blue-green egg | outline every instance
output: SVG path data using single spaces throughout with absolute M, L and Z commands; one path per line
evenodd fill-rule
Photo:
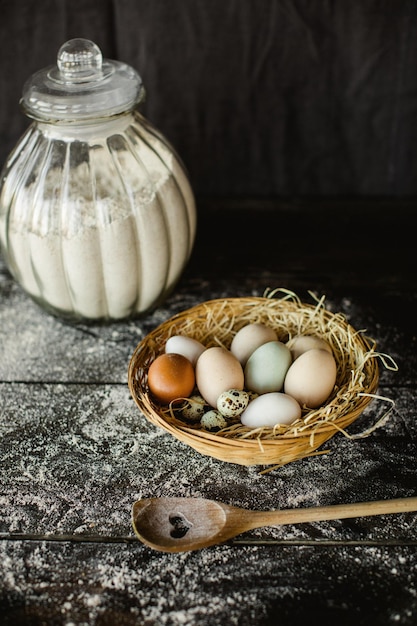
M 292 362 L 292 356 L 290 351 L 285 344 L 279 341 L 272 341 L 264 344 L 259 347 L 252 353 L 247 362 L 244 370 L 245 388 L 259 394 L 281 391 L 283 387 L 285 376 Z

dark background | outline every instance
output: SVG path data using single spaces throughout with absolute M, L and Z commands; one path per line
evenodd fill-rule
M 59 47 L 70 38 L 82 36 L 96 41 L 106 57 L 126 61 L 141 73 L 148 95 L 142 112 L 172 141 L 187 166 L 198 201 L 199 227 L 193 256 L 175 292 L 161 308 L 141 319 L 109 326 L 67 324 L 37 309 L 0 264 L 0 443 L 1 473 L 0 554 L 0 613 L 4 624 L 29 626 L 67 623 L 127 626 L 182 622 L 250 626 L 320 624 L 324 626 L 416 626 L 416 523 L 412 514 L 320 523 L 248 535 L 239 543 L 178 559 L 152 554 L 130 535 L 129 509 L 135 495 L 201 495 L 252 508 L 299 507 L 415 496 L 417 444 L 417 285 L 414 218 L 417 182 L 417 1 L 395 0 L 0 0 L 0 161 L 4 160 L 28 123 L 17 107 L 24 82 L 32 73 L 55 62 Z M 152 424 L 140 419 L 126 386 L 127 367 L 135 344 L 163 320 L 211 298 L 258 296 L 277 288 L 288 288 L 309 303 L 325 296 L 328 310 L 345 314 L 354 327 L 377 340 L 377 350 L 398 362 L 398 373 L 381 368 L 380 398 L 396 402 L 392 415 L 368 437 L 351 440 L 339 433 L 325 446 L 331 453 L 300 460 L 260 476 L 250 467 L 217 465 L 214 459 L 198 455 L 172 437 L 158 436 Z M 361 433 L 387 411 L 386 403 L 377 401 L 350 432 Z
M 2 164 L 29 122 L 20 111 L 19 102 L 24 82 L 33 72 L 55 63 L 59 46 L 72 37 L 86 37 L 98 43 L 105 57 L 127 62 L 141 74 L 148 96 L 141 110 L 170 140 L 186 164 L 197 197 L 254 197 L 259 199 L 307 197 L 402 198 L 413 196 L 417 191 L 417 2 L 400 0 L 80 0 L 0 0 L 0 160 Z

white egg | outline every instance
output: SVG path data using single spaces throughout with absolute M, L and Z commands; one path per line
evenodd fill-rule
M 233 339 L 229 350 L 234 354 L 241 364 L 244 367 L 249 356 L 260 346 L 268 342 L 277 340 L 277 335 L 274 329 L 266 325 L 259 323 L 252 323 L 244 326 L 237 332 Z
M 293 397 L 281 392 L 271 392 L 259 396 L 250 402 L 246 410 L 242 413 L 240 418 L 243 425 L 251 428 L 266 427 L 272 427 L 279 424 L 287 425 L 292 423 L 301 417 L 301 409 L 299 404 Z
M 173 335 L 166 341 L 165 350 L 166 353 L 174 353 L 183 355 L 191 362 L 194 367 L 198 358 L 206 348 L 205 346 L 198 341 L 188 336 L 177 335 Z
M 320 349 L 310 349 L 298 357 L 293 363 L 287 373 L 284 384 L 284 392 L 295 398 L 301 406 L 306 406 L 309 408 L 316 408 L 320 406 L 327 400 L 333 389 L 336 381 L 337 367 L 334 357 L 328 351 Z

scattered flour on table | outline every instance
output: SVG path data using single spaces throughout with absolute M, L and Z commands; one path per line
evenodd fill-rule
M 247 547 L 239 549 L 221 546 L 198 552 L 172 555 L 151 551 L 139 544 L 88 545 L 33 543 L 29 546 L 16 541 L 0 545 L 3 568 L 3 588 L 13 600 L 12 606 L 38 606 L 37 612 L 48 616 L 61 614 L 65 624 L 94 625 L 106 616 L 119 624 L 156 624 L 163 626 L 183 626 L 227 624 L 245 626 L 262 623 L 280 610 L 284 624 L 286 606 L 313 598 L 317 607 L 340 597 L 340 586 L 372 602 L 384 603 L 380 588 L 365 573 L 369 572 L 380 581 L 391 581 L 401 575 L 401 608 L 390 604 L 389 597 L 385 609 L 387 618 L 397 615 L 401 623 L 415 600 L 414 578 L 417 566 L 417 554 L 411 547 L 339 547 L 323 552 L 321 548 L 301 547 Z M 345 594 L 345 608 L 349 609 L 350 594 Z M 353 599 L 353 611 L 357 607 Z

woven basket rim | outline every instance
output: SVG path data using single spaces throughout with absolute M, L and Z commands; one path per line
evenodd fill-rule
M 225 461 L 245 465 L 281 465 L 313 454 L 323 443 L 348 426 L 360 416 L 373 398 L 379 383 L 379 371 L 375 341 L 362 332 L 354 329 L 342 314 L 331 312 L 324 307 L 324 299 L 311 303 L 302 302 L 294 293 L 284 290 L 284 297 L 276 297 L 276 290 L 269 296 L 219 298 L 205 301 L 179 312 L 160 324 L 138 343 L 130 359 L 128 370 L 128 385 L 134 401 L 147 420 L 203 454 Z M 272 314 L 280 341 L 284 322 L 290 337 L 295 328 L 302 331 L 306 324 L 308 329 L 314 330 L 314 325 L 322 324 L 327 333 L 326 340 L 335 336 L 333 348 L 339 371 L 338 379 L 342 380 L 337 393 L 322 407 L 303 414 L 303 420 L 296 426 L 280 427 L 278 431 L 268 428 L 249 432 L 236 437 L 231 429 L 216 433 L 200 430 L 177 419 L 171 414 L 154 403 L 147 387 L 147 369 L 154 358 L 163 352 L 166 340 L 173 334 L 184 334 L 198 339 L 205 345 L 222 345 L 228 348 L 235 332 L 249 321 L 263 320 Z M 344 355 L 339 345 L 346 335 L 354 345 L 354 355 Z M 350 399 L 348 386 L 357 375 L 359 379 L 354 397 Z M 316 329 L 309 333 L 322 336 Z M 342 397 L 344 389 L 349 400 Z M 355 368 L 350 361 L 353 357 Z M 346 371 L 349 366 L 353 372 Z

